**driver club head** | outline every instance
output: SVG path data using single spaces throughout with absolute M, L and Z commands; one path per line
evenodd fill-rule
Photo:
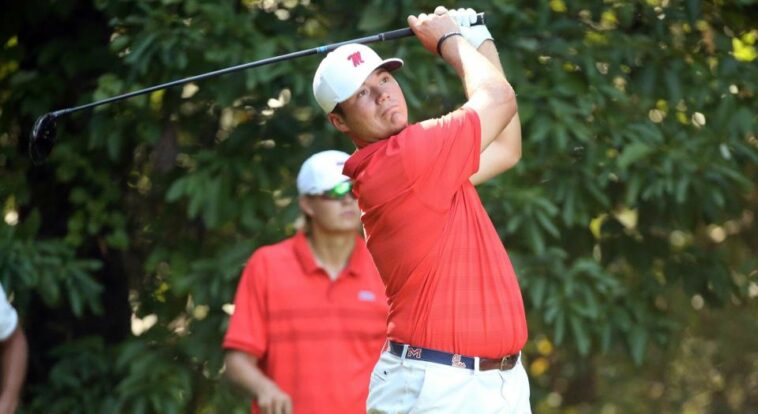
M 52 113 L 48 113 L 39 117 L 35 123 L 30 136 L 29 153 L 33 163 L 38 164 L 43 163 L 51 151 L 54 144 L 56 133 L 56 116 Z

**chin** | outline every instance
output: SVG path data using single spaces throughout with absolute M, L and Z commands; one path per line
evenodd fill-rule
M 404 130 L 408 125 L 407 122 L 406 122 L 401 125 L 393 129 L 390 135 L 391 136 L 397 135 L 398 134 Z
M 332 234 L 349 235 L 354 233 L 357 232 L 357 226 L 336 226 L 330 230 Z
M 360 227 L 361 223 L 359 219 L 357 220 L 350 220 L 349 222 L 343 223 L 343 226 L 346 231 L 355 231 Z

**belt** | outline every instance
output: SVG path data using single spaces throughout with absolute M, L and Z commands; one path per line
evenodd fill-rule
M 475 369 L 475 363 L 476 357 L 472 357 L 435 350 L 407 345 L 390 341 L 389 342 L 388 350 L 391 354 L 402 357 L 406 346 L 405 358 L 436 363 L 444 365 L 469 369 Z M 499 359 L 495 359 L 479 358 L 479 370 L 482 371 L 498 369 L 504 371 L 512 369 L 517 363 L 520 353 L 516 353 Z

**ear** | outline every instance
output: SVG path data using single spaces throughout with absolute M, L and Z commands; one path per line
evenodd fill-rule
M 339 131 L 345 134 L 349 134 L 350 129 L 342 115 L 334 113 L 327 114 L 329 122 Z
M 299 196 L 298 201 L 301 212 L 305 215 L 309 217 L 311 217 L 315 214 L 309 198 L 305 196 Z

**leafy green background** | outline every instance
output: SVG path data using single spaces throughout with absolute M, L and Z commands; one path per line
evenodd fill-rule
M 293 181 L 300 163 L 310 154 L 330 147 L 351 151 L 351 144 L 328 125 L 312 97 L 309 84 L 320 57 L 308 57 L 207 80 L 75 114 L 58 121 L 58 142 L 47 163 L 34 167 L 27 156 L 28 134 L 36 117 L 50 111 L 237 64 L 403 27 L 407 15 L 432 10 L 438 1 L 361 2 L 289 0 L 240 1 L 157 0 L 31 1 L 6 3 L 0 21 L 0 280 L 19 310 L 30 341 L 31 360 L 21 413 L 247 413 L 249 401 L 222 378 L 221 342 L 240 271 L 252 249 L 292 234 L 297 211 Z M 480 187 L 480 193 L 516 265 L 528 311 L 530 338 L 526 351 L 535 413 L 758 413 L 758 273 L 756 221 L 758 169 L 756 40 L 758 4 L 755 0 L 470 1 L 464 4 L 442 1 L 448 7 L 472 7 L 485 12 L 509 78 L 517 91 L 524 134 L 524 158 L 514 170 Z M 408 64 L 399 73 L 414 120 L 440 115 L 462 103 L 461 86 L 451 70 L 411 38 L 375 45 L 381 54 L 402 57 Z

